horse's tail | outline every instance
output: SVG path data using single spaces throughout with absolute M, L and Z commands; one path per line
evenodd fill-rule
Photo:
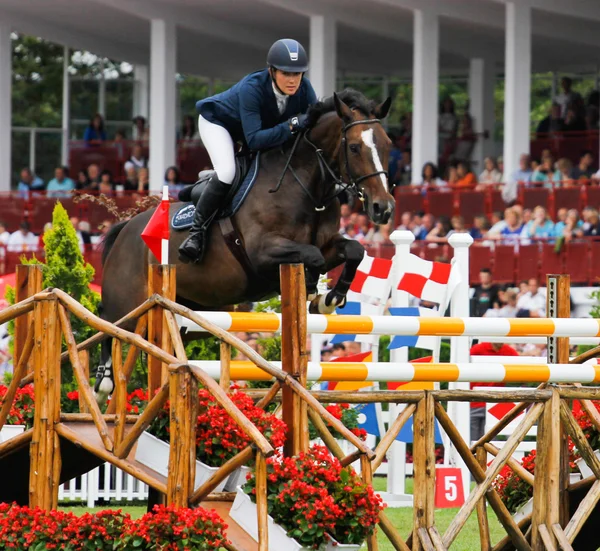
M 103 240 L 102 261 L 102 265 L 104 265 L 109 253 L 113 246 L 118 236 L 128 222 L 127 220 L 116 223 L 111 227 L 105 236 Z

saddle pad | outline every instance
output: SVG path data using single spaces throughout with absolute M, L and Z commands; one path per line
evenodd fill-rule
M 242 183 L 236 192 L 230 204 L 226 205 L 218 214 L 217 219 L 221 219 L 230 217 L 236 214 L 241 207 L 247 196 L 251 190 L 256 180 L 260 164 L 260 153 L 258 153 L 252 162 L 251 166 Z M 171 228 L 175 231 L 183 231 L 189 229 L 192 225 L 195 212 L 194 204 L 188 203 L 178 209 L 171 220 Z

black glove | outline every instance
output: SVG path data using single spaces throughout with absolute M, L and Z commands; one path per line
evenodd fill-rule
M 304 129 L 307 123 L 308 118 L 308 114 L 299 114 L 290 118 L 289 122 L 292 134 L 295 134 Z

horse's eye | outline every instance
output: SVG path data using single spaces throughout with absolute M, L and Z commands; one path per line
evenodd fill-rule
M 349 148 L 351 152 L 355 154 L 359 153 L 360 149 L 360 146 L 357 144 L 350 144 Z

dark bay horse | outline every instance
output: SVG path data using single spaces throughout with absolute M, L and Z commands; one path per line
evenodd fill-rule
M 314 294 L 319 276 L 345 262 L 343 273 L 332 291 L 313 300 L 312 309 L 322 313 L 331 313 L 342 304 L 365 250 L 359 242 L 342 237 L 339 232 L 340 218 L 339 188 L 344 187 L 360 196 L 370 217 L 377 224 L 386 224 L 393 214 L 394 202 L 388 191 L 386 168 L 391 142 L 379 121 L 388 114 L 391 99 L 377 105 L 355 90 L 346 90 L 310 107 L 308 129 L 295 142 L 262 154 L 257 180 L 241 208 L 233 218 L 254 271 L 248 273 L 230 251 L 217 223 L 211 228 L 206 253 L 201 264 L 177 264 L 177 300 L 188 304 L 193 303 L 200 309 L 216 309 L 246 301 L 255 301 L 279 293 L 279 265 L 283 263 L 303 263 L 306 269 L 308 294 Z M 105 241 L 102 292 L 102 318 L 115 322 L 147 299 L 147 278 L 148 264 L 156 261 L 141 239 L 141 234 L 152 214 L 147 211 L 110 229 Z M 111 344 L 104 340 L 95 391 L 102 396 L 112 392 Z M 178 259 L 177 251 L 187 232 L 172 233 L 169 246 L 171 259 Z M 171 206 L 171 218 L 182 203 L 176 203 Z M 282 186 L 273 193 L 279 181 Z

